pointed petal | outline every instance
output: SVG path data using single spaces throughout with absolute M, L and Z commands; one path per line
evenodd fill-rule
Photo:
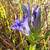
M 37 12 L 36 16 L 37 16 L 36 20 L 37 18 L 37 29 L 40 29 L 41 27 L 41 9 L 39 7 L 36 12 Z
M 40 29 L 41 25 L 41 10 L 42 9 L 38 8 L 36 10 L 36 14 L 34 11 L 34 24 L 35 30 L 36 30 Z M 35 15 L 36 15 L 36 16 L 35 17 Z
M 29 2 L 27 2 L 27 6 L 26 7 L 28 11 L 28 15 L 31 16 L 31 12 Z
M 19 24 L 17 23 L 22 23 L 22 21 L 20 19 L 16 18 L 15 21 L 15 23 Z
M 9 28 L 13 29 L 18 30 L 22 32 L 24 35 L 23 28 L 18 26 L 19 25 L 13 25 Z
M 26 17 L 26 15 L 23 16 L 23 21 L 25 21 Z
M 41 9 L 39 8 L 37 8 L 36 13 L 37 18 L 40 17 L 41 17 Z
M 27 11 L 26 7 L 22 4 L 21 3 L 21 7 L 24 14 L 27 14 Z
M 36 12 L 35 14 L 36 10 L 34 6 L 32 9 L 32 16 L 36 14 Z
M 15 21 L 15 23 L 13 24 L 20 26 L 21 26 L 23 21 L 19 20 L 21 19 L 16 18 Z
M 37 13 L 35 13 L 38 8 L 38 4 L 36 8 L 34 6 L 32 9 L 32 16 L 35 14 Z
M 14 29 L 18 29 L 18 26 L 17 25 L 13 25 L 9 28 Z
M 30 7 L 29 2 L 27 2 L 27 6 L 26 7 L 28 11 L 30 11 Z

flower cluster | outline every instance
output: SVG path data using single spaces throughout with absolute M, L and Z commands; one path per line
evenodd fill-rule
M 34 18 L 33 23 L 33 27 L 34 25 L 33 29 L 36 30 L 40 29 L 41 23 L 41 19 L 40 21 L 41 15 L 41 10 L 37 5 L 37 8 L 34 7 L 32 10 L 32 15 L 31 12 L 29 2 L 27 2 L 27 6 L 25 7 L 22 3 L 21 6 L 23 13 L 23 21 L 19 20 L 21 19 L 16 18 L 15 21 L 14 25 L 13 25 L 9 28 L 14 29 L 21 31 L 24 35 L 26 35 L 27 36 L 31 34 L 31 31 L 29 23 L 30 25 L 31 23 L 31 19 L 32 21 L 31 17 L 33 16 Z

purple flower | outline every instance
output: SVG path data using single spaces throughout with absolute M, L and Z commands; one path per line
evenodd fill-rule
M 21 31 L 24 35 L 26 35 L 27 36 L 31 34 L 31 30 L 29 30 L 33 27 L 30 27 L 31 23 L 31 19 L 32 21 L 31 16 L 31 12 L 29 2 L 27 2 L 27 6 L 25 7 L 22 3 L 21 6 L 23 13 L 24 17 L 23 15 L 23 21 L 19 20 L 21 19 L 16 18 L 15 21 L 14 25 L 13 25 L 9 28 L 14 29 Z M 37 8 L 34 7 L 32 11 L 33 11 L 32 14 L 34 17 L 33 24 L 34 22 L 34 29 L 37 30 L 41 27 L 41 19 L 40 21 L 41 15 L 41 10 L 37 5 Z
M 33 20 L 34 24 L 34 29 L 36 30 L 40 29 L 41 25 L 41 10 L 37 5 L 37 8 L 34 7 L 32 11 L 33 11 L 32 14 L 34 17 L 34 22 Z
M 14 26 L 13 24 L 10 28 L 13 29 L 15 29 L 20 31 L 25 35 L 27 36 L 31 34 L 30 27 L 29 29 L 29 25 L 28 16 L 26 19 L 24 18 L 25 16 L 24 14 L 23 18 L 26 20 L 22 21 L 17 18 L 15 20 Z
M 27 4 L 27 8 L 23 5 L 21 4 L 22 9 L 24 14 L 23 19 L 23 21 L 19 20 L 21 19 L 16 18 L 15 21 L 14 25 L 13 25 L 9 28 L 14 29 L 21 31 L 24 35 L 26 35 L 27 36 L 31 34 L 31 31 L 29 25 L 30 14 L 29 10 L 30 12 L 30 7 L 28 2 Z M 26 16 L 26 14 L 27 14 L 27 15 Z

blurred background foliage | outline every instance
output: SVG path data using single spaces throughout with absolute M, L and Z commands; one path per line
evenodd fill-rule
M 15 19 L 18 18 L 21 20 L 22 20 L 23 13 L 22 12 L 21 7 L 21 3 L 25 5 L 25 7 L 28 1 L 30 4 L 31 10 L 32 8 L 33 7 L 37 5 L 41 8 L 42 13 L 41 14 L 41 21 L 42 25 L 46 25 L 42 28 L 40 36 L 38 37 L 42 36 L 42 38 L 45 34 L 50 33 L 50 0 L 0 0 L 0 50 L 9 50 L 7 49 L 11 50 L 28 50 L 28 49 L 25 49 L 29 47 L 31 48 L 29 48 L 29 50 L 30 50 L 34 50 L 30 47 L 30 46 L 32 46 L 28 44 L 31 44 L 27 41 L 29 40 L 26 40 L 25 36 L 22 35 L 21 32 L 20 32 L 17 30 L 12 30 L 11 31 L 10 26 L 13 25 Z M 36 47 L 37 49 L 35 50 L 50 50 L 50 34 L 49 36 L 41 41 Z M 24 38 L 24 42 L 23 40 Z

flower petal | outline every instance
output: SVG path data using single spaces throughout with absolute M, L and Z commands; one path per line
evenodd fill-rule
M 35 13 L 36 15 L 36 10 L 38 9 L 38 4 L 36 8 L 34 6 L 32 9 L 32 17 Z
M 40 21 L 41 15 L 41 10 L 42 9 L 38 8 L 37 7 L 36 12 L 34 10 L 34 24 L 35 30 L 36 30 L 40 29 L 41 25 L 41 19 Z
M 25 21 L 26 17 L 26 15 L 24 15 L 23 18 L 23 23 Z
M 36 10 L 34 6 L 32 9 L 32 16 L 36 14 L 36 12 L 35 14 Z
M 28 15 L 31 16 L 31 12 L 29 2 L 27 2 L 27 6 L 26 7 L 28 11 Z
M 19 24 L 17 23 L 22 23 L 22 21 L 20 19 L 16 18 L 15 21 L 15 23 Z
M 13 25 L 9 28 L 14 29 L 18 29 L 18 26 L 17 25 Z
M 26 8 L 22 3 L 21 5 L 21 9 L 22 7 L 23 14 L 27 14 L 27 12 L 28 12 Z
M 20 27 L 16 25 L 13 25 L 9 28 L 21 31 L 21 33 L 27 36 L 28 36 L 28 35 L 26 31 L 27 30 L 24 30 L 23 26 L 20 26 Z
M 36 12 L 37 12 L 36 17 L 37 15 L 37 29 L 40 29 L 41 27 L 41 9 L 39 7 Z
M 28 16 L 23 24 L 23 27 L 26 29 L 27 35 L 30 35 L 31 33 L 29 25 Z
M 38 8 L 37 7 L 36 14 L 38 20 L 38 17 L 41 17 L 41 10 L 42 9 Z
M 15 25 L 16 23 L 19 27 L 20 26 L 22 25 L 22 21 L 20 19 L 16 18 L 15 21 Z
M 18 30 L 22 32 L 24 34 L 22 26 L 19 27 L 18 25 L 13 25 L 9 28 L 13 29 Z

